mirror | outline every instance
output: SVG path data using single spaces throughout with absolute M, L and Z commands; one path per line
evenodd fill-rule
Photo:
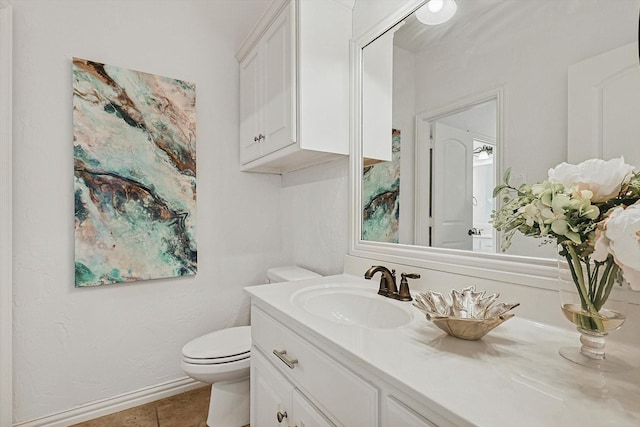
M 538 0 L 534 2 L 510 0 L 457 0 L 457 12 L 450 21 L 437 25 L 424 25 L 412 14 L 405 17 L 363 47 L 361 52 L 360 137 L 363 166 L 361 175 L 361 204 L 357 214 L 361 240 L 365 242 L 454 249 L 501 256 L 500 239 L 488 222 L 488 214 L 495 206 L 490 192 L 508 167 L 512 169 L 511 184 L 532 183 L 546 179 L 548 169 L 564 161 L 578 161 L 607 154 L 607 149 L 572 156 L 572 146 L 591 146 L 571 130 L 592 126 L 569 100 L 579 86 L 569 71 L 574 66 L 632 43 L 637 77 L 638 5 L 636 0 Z M 516 237 L 506 254 L 556 260 L 555 245 L 541 245 L 538 239 Z M 640 154 L 634 164 L 624 151 L 626 161 L 640 167 Z M 633 130 L 636 141 L 640 132 Z

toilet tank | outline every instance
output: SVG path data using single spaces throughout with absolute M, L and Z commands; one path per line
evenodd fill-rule
M 293 281 L 322 277 L 320 274 L 314 272 L 298 266 L 284 266 L 280 267 L 275 267 L 267 270 L 267 283 L 273 283 Z

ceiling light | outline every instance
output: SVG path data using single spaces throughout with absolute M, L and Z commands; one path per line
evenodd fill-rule
M 415 12 L 416 18 L 425 25 L 439 25 L 451 19 L 457 11 L 457 6 L 454 0 L 430 0 Z
M 481 147 L 476 148 L 473 152 L 473 154 L 477 156 L 479 160 L 486 160 L 490 158 L 490 157 L 493 153 L 493 147 L 488 145 L 484 145 Z
M 430 12 L 435 14 L 436 13 L 440 12 L 444 6 L 444 0 L 430 0 L 426 5 Z

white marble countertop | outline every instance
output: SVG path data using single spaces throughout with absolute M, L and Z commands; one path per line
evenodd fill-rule
M 292 324 L 313 342 L 329 346 L 352 361 L 374 373 L 441 415 L 481 427 L 622 426 L 640 426 L 640 349 L 615 343 L 607 345 L 607 353 L 622 359 L 632 367 L 620 373 L 601 373 L 574 364 L 558 355 L 558 348 L 579 345 L 579 333 L 530 321 L 516 316 L 492 331 L 480 341 L 465 341 L 448 336 L 425 318 L 411 303 L 384 299 L 407 309 L 414 316 L 410 323 L 396 328 L 376 329 L 339 324 L 313 315 L 292 303 L 291 296 L 298 290 L 312 285 L 340 283 L 377 289 L 378 280 L 368 281 L 356 276 L 344 274 L 302 281 L 244 288 L 252 296 L 252 302 Z

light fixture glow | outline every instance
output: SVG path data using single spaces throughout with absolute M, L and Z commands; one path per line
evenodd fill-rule
M 415 12 L 416 18 L 425 25 L 439 25 L 451 19 L 455 14 L 457 10 L 457 5 L 454 0 L 431 0 Z
M 432 13 L 437 13 L 441 11 L 444 5 L 444 1 L 442 0 L 432 0 L 427 3 L 428 10 Z

